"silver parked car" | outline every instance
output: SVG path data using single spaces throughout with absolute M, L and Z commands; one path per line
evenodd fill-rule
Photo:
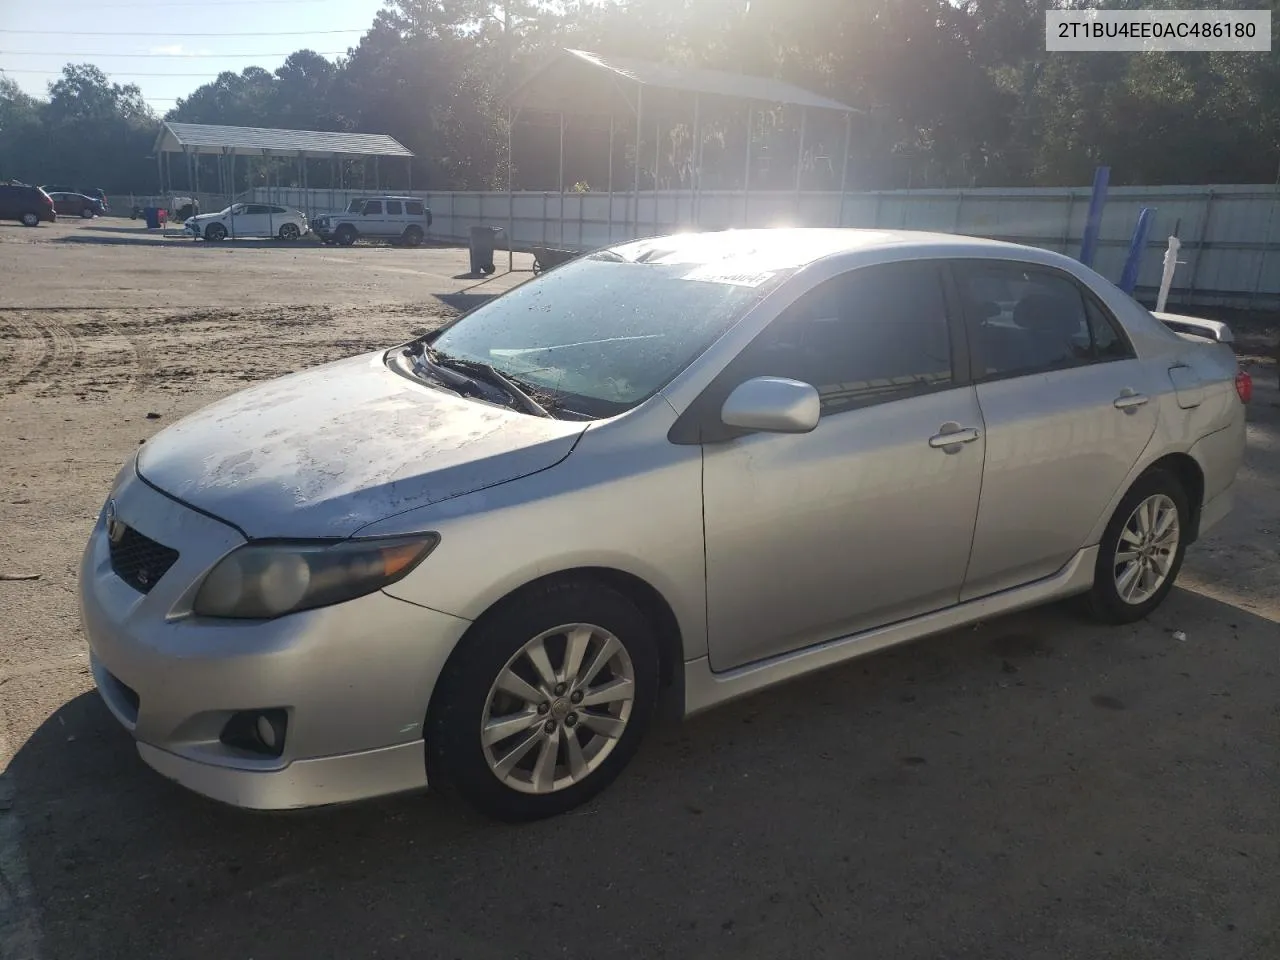
M 1123 623 L 1148 615 L 1169 593 L 1188 545 L 1230 510 L 1250 388 L 1219 325 L 1179 316 L 1177 333 L 1085 266 L 1054 253 L 991 241 L 905 232 L 790 230 L 691 234 L 628 243 L 561 265 L 424 338 L 255 386 L 161 431 L 120 471 L 89 541 L 80 576 L 82 610 L 97 687 L 150 766 L 194 790 L 242 807 L 283 808 L 347 801 L 449 781 L 471 802 L 494 816 L 522 820 L 565 811 L 602 790 L 634 755 L 663 688 L 687 714 L 899 642 L 1076 593 L 1106 622 Z

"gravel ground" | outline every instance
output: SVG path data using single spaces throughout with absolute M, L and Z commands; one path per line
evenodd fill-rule
M 632 767 L 604 797 L 573 815 L 517 829 L 480 820 L 447 798 L 431 794 L 288 815 L 239 813 L 187 793 L 148 771 L 93 692 L 75 608 L 75 562 L 112 475 L 139 442 L 176 418 L 248 383 L 399 340 L 522 278 L 467 281 L 462 251 L 250 243 L 215 246 L 161 239 L 126 221 L 101 220 L 28 230 L 0 224 L 0 574 L 40 574 L 0 585 L 0 960 L 250 958 L 841 957 L 1250 959 L 1280 956 L 1280 706 L 1276 696 L 1280 631 L 1280 403 L 1274 368 L 1260 361 L 1239 510 L 1191 551 L 1179 588 L 1149 621 L 1125 629 L 1092 626 L 1065 604 L 1027 612 L 889 651 L 655 732 Z

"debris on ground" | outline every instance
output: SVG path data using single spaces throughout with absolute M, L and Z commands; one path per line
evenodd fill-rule
M 1181 631 L 1174 631 L 1172 634 L 1173 639 L 1180 642 L 1184 642 L 1187 640 L 1187 636 L 1185 632 Z

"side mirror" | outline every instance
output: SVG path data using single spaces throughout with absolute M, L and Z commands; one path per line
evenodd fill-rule
M 764 432 L 783 433 L 804 433 L 812 431 L 818 424 L 820 417 L 820 398 L 817 389 L 809 384 L 794 380 L 774 377 L 759 377 L 744 382 L 733 390 L 722 406 L 721 419 L 728 426 Z

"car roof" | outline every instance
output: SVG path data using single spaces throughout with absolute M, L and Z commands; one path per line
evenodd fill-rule
M 1056 262 L 1061 256 L 1050 252 L 1017 244 L 966 236 L 921 231 L 850 228 L 772 228 L 683 233 L 628 242 L 607 248 L 628 260 L 642 260 L 646 262 L 748 264 L 755 270 L 781 270 L 798 268 L 829 257 L 864 252 L 889 251 L 892 259 L 911 259 L 917 257 L 989 257 Z

